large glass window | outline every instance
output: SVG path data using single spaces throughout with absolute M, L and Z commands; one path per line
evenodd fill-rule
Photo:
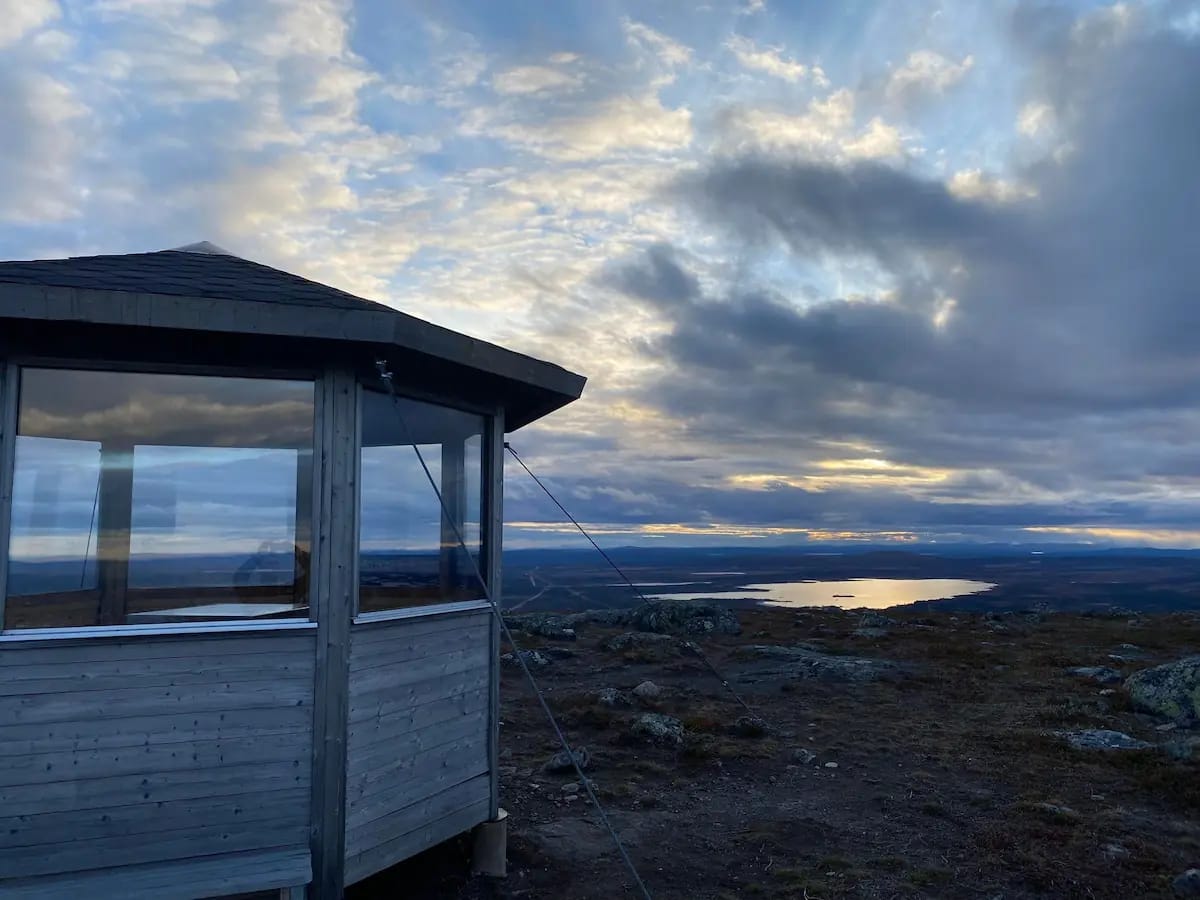
M 484 417 L 373 391 L 364 391 L 360 491 L 360 612 L 370 612 L 435 603 L 484 598 L 475 568 L 481 546 Z M 417 444 L 442 497 L 441 502 L 412 447 Z M 458 540 L 461 532 L 474 563 Z
M 11 629 L 307 616 L 312 513 L 314 390 L 313 382 L 142 373 L 26 368 L 20 378 L 5 626 Z

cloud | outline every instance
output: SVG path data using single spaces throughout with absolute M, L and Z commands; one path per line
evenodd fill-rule
M 56 0 L 13 0 L 0 6 L 0 49 L 16 44 L 34 32 L 61 17 L 61 10 Z
M 969 199 L 985 199 L 1003 203 L 1034 196 L 1035 192 L 1027 186 L 984 172 L 977 168 L 956 171 L 949 180 L 947 186 L 951 193 L 958 197 Z
M 842 37 L 824 17 L 752 3 L 715 10 L 662 8 L 642 22 L 595 4 L 526 28 L 464 7 L 416 11 L 398 28 L 385 3 L 188 0 L 103 0 L 90 4 L 19 3 L 0 25 L 0 164 L 0 232 L 16 256 L 146 249 L 209 238 L 242 254 L 386 301 L 446 325 L 578 368 L 592 376 L 586 397 L 522 437 L 590 519 L 629 532 L 721 541 L 723 534 L 911 533 L 1030 537 L 1024 526 L 1188 531 L 1200 506 L 1191 448 L 1200 440 L 1195 254 L 1197 43 L 1178 7 L 1117 7 L 1079 15 L 1066 8 L 1019 4 L 1005 31 L 950 7 L 915 23 L 881 5 L 861 33 Z M 760 16 L 756 40 L 729 34 L 753 11 Z M 518 492 L 514 514 L 536 520 Z M 838 90 L 812 62 L 827 59 Z
M 806 78 L 810 73 L 809 67 L 783 57 L 781 48 L 774 47 L 758 48 L 750 39 L 736 35 L 727 40 L 726 46 L 744 68 L 765 73 L 792 83 L 796 83 Z M 812 73 L 815 81 L 819 72 L 823 76 L 819 69 L 813 69 Z
M 1024 530 L 1035 536 L 1048 535 L 1055 537 L 1067 537 L 1088 543 L 1133 546 L 1150 546 L 1180 548 L 1200 548 L 1200 529 L 1166 529 L 1096 526 L 1031 526 Z
M 1026 136 L 1033 137 L 1053 127 L 1054 117 L 1053 109 L 1046 103 L 1037 101 L 1028 103 L 1021 107 L 1017 121 L 1018 131 Z
M 792 155 L 821 160 L 876 159 L 902 156 L 905 150 L 903 136 L 897 128 L 876 115 L 861 129 L 856 124 L 856 96 L 847 89 L 840 89 L 826 97 L 811 99 L 801 114 L 790 114 L 778 109 L 737 106 L 725 110 L 718 122 L 719 144 L 722 153 L 735 156 L 758 152 Z
M 622 18 L 621 25 L 627 44 L 637 53 L 640 67 L 657 72 L 651 83 L 658 88 L 674 82 L 680 69 L 688 65 L 692 59 L 692 49 L 661 32 L 644 24 L 627 18 Z
M 565 90 L 580 86 L 581 77 L 577 74 L 546 66 L 529 66 L 515 67 L 496 74 L 492 80 L 493 89 L 498 93 L 508 95 L 533 94 L 548 91 Z
M 362 95 L 382 81 L 351 48 L 352 8 L 342 0 L 294 4 L 283 2 L 219 6 L 206 0 L 153 3 L 112 0 L 79 11 L 83 24 L 106 37 L 78 43 L 68 61 L 38 59 L 27 45 L 0 59 L 5 120 L 21 126 L 0 132 L 0 218 L 48 223 L 72 218 L 105 224 L 96 234 L 96 250 L 147 249 L 209 238 L 248 256 L 370 295 L 386 294 L 389 278 L 418 247 L 409 208 L 395 199 L 405 191 L 393 179 L 412 170 L 414 159 L 439 147 L 437 138 L 383 132 L 365 120 Z M 70 253 L 88 252 L 75 238 Z
M 968 54 L 956 63 L 939 53 L 928 50 L 919 50 L 910 54 L 904 64 L 892 70 L 884 90 L 885 95 L 889 100 L 906 103 L 925 96 L 942 94 L 962 81 L 974 66 L 974 58 Z
M 74 167 L 84 148 L 75 126 L 85 117 L 86 110 L 70 86 L 49 74 L 17 64 L 0 64 L 0 119 L 5 123 L 0 132 L 0 219 L 25 222 L 55 222 L 78 216 L 82 204 L 81 192 L 72 179 Z
M 914 526 L 973 527 L 983 522 L 1099 527 L 1114 518 L 1196 523 L 1200 486 L 1169 475 L 1200 438 L 1195 392 L 1200 379 L 1200 310 L 1193 299 L 1200 266 L 1192 247 L 1200 184 L 1180 176 L 1200 157 L 1200 133 L 1186 124 L 1200 120 L 1200 47 L 1170 32 L 1068 28 L 1067 51 L 1041 56 L 1027 91 L 1052 105 L 1072 152 L 1029 163 L 1010 182 L 974 169 L 959 170 L 947 183 L 914 170 L 852 159 L 830 136 L 849 131 L 847 108 L 835 105 L 794 138 L 751 156 L 723 159 L 679 180 L 673 193 L 694 208 L 702 224 L 739 248 L 740 263 L 721 283 L 702 282 L 687 254 L 660 244 L 608 270 L 605 285 L 652 308 L 668 325 L 646 350 L 666 363 L 642 397 L 708 438 L 706 452 L 745 453 L 746 441 L 789 448 L 793 470 L 743 465 L 740 486 L 786 496 L 811 511 L 815 483 L 857 497 L 859 486 L 822 468 L 829 442 L 868 449 L 903 478 L 857 471 L 853 479 L 878 481 L 876 513 L 848 505 L 847 516 L 882 526 L 883 508 L 894 501 Z M 781 290 L 778 272 L 859 259 L 885 273 L 889 289 L 866 301 Z M 826 153 L 827 161 L 781 153 L 788 144 Z
M 662 244 L 648 248 L 644 255 L 624 265 L 614 266 L 606 276 L 612 286 L 625 293 L 659 305 L 688 304 L 701 294 L 699 281 L 693 274 L 687 271 L 676 261 L 670 248 Z
M 568 115 L 542 122 L 518 121 L 500 124 L 490 122 L 491 113 L 486 113 L 470 128 L 511 142 L 535 153 L 557 160 L 575 161 L 601 158 L 624 153 L 651 153 L 675 151 L 687 146 L 693 137 L 691 112 L 685 107 L 669 109 L 655 96 L 621 95 L 599 103 L 594 109 L 580 115 Z
M 638 205 L 654 200 L 657 194 L 675 174 L 672 167 L 651 165 L 639 162 L 589 163 L 557 167 L 551 171 L 526 173 L 499 181 L 495 186 L 532 207 L 548 208 L 564 221 L 592 214 L 601 214 L 597 228 L 610 221 L 609 216 L 629 215 Z

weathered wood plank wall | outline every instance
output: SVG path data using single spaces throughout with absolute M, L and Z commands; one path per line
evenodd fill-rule
M 58 896 L 193 897 L 304 884 L 311 876 L 309 855 L 315 630 L 256 631 L 239 636 L 163 635 L 85 644 L 31 641 L 3 649 L 0 658 L 0 897 Z
M 354 625 L 351 642 L 347 776 L 346 881 L 352 883 L 487 820 L 490 804 L 489 755 L 491 656 L 491 616 L 488 610 L 472 611 Z

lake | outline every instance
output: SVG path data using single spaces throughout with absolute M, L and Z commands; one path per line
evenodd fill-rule
M 865 578 L 842 581 L 809 581 L 749 584 L 736 588 L 715 588 L 704 591 L 693 591 L 678 593 L 656 593 L 647 597 L 653 600 L 683 600 L 709 598 L 754 600 L 771 605 L 802 607 L 809 606 L 832 606 L 880 609 L 926 600 L 944 599 L 983 592 L 996 586 L 990 583 L 959 579 L 906 579 Z

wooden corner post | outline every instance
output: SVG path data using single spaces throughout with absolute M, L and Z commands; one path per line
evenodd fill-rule
M 503 492 L 505 454 L 505 426 L 504 411 L 500 408 L 490 420 L 490 431 L 485 442 L 485 508 L 483 512 L 484 536 L 484 571 L 489 592 L 497 610 L 502 609 L 502 560 Z M 495 820 L 499 813 L 499 771 L 500 673 L 500 620 L 494 613 L 489 632 L 489 717 L 488 750 L 490 795 L 489 819 Z
M 357 526 L 358 458 L 360 443 L 358 385 L 353 371 L 337 369 L 327 372 L 318 384 L 317 423 L 317 520 L 315 528 L 312 608 L 318 625 L 315 696 L 311 842 L 313 869 L 312 897 L 322 900 L 341 900 L 345 884 L 346 767 L 347 752 L 350 633 L 357 593 L 358 551 Z

